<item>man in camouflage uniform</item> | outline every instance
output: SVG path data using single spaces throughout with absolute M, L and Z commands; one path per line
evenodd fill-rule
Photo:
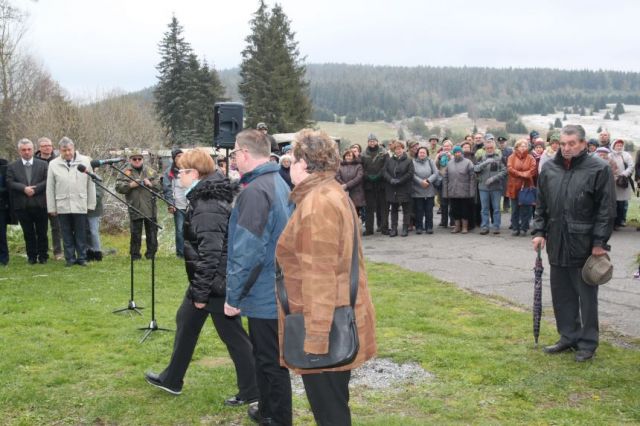
M 157 222 L 156 197 L 142 186 L 150 189 L 155 192 L 161 191 L 160 177 L 156 171 L 144 164 L 144 159 L 140 151 L 135 150 L 129 154 L 129 162 L 122 171 L 136 181 L 122 177 L 118 178 L 116 185 L 116 191 L 126 195 L 127 202 L 153 221 Z M 146 250 L 145 257 L 149 259 L 153 258 L 157 250 L 157 230 L 155 225 L 135 211 L 129 209 L 131 239 L 130 244 L 130 254 L 133 260 L 141 260 L 141 251 L 142 229 L 144 224 L 146 239 Z

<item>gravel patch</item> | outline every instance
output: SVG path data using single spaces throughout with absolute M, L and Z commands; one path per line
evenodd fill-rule
M 375 358 L 370 360 L 357 369 L 352 371 L 350 383 L 350 387 L 356 387 L 360 388 L 365 387 L 371 389 L 382 389 L 394 387 L 399 387 L 398 385 L 414 384 L 434 379 L 434 374 L 424 370 L 418 363 L 412 363 L 398 364 L 388 359 L 379 359 Z M 300 395 L 304 394 L 304 387 L 300 376 L 296 374 L 292 374 L 292 390 L 294 394 Z

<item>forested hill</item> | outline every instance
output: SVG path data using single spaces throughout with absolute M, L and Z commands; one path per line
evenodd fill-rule
M 448 116 L 465 111 L 476 117 L 494 117 L 504 121 L 513 120 L 517 114 L 551 113 L 556 109 L 571 106 L 588 111 L 606 108 L 605 103 L 621 102 L 631 104 L 640 104 L 640 74 L 635 72 L 543 69 L 504 69 L 469 67 L 409 67 L 333 64 L 309 64 L 307 70 L 315 120 L 332 120 L 333 114 L 354 116 L 361 120 L 395 119 L 416 116 L 431 117 Z M 237 93 L 238 69 L 222 70 L 220 76 L 229 96 L 235 100 L 240 100 Z

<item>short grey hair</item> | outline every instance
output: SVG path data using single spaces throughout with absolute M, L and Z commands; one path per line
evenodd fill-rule
M 19 140 L 17 144 L 17 148 L 20 149 L 21 146 L 28 145 L 33 145 L 32 141 L 27 138 L 23 138 Z
M 40 147 L 43 142 L 47 142 L 52 143 L 51 139 L 50 139 L 47 137 L 42 137 L 38 139 L 38 147 L 39 145 Z
M 494 139 L 489 139 L 484 141 L 484 146 L 487 147 L 487 145 L 493 145 L 495 149 L 496 145 L 496 143 Z
M 68 137 L 64 136 L 59 142 L 59 146 L 60 148 L 64 147 L 69 146 L 69 145 L 74 146 L 74 144 L 73 140 Z
M 561 130 L 561 134 L 563 135 L 570 136 L 574 135 L 578 136 L 578 137 L 580 141 L 584 141 L 586 137 L 586 133 L 584 128 L 580 125 L 565 125 Z

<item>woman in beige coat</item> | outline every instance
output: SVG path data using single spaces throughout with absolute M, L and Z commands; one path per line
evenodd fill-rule
M 334 177 L 341 162 L 335 142 L 324 132 L 305 129 L 296 135 L 293 150 L 293 162 L 291 166 L 291 176 L 295 186 L 290 198 L 296 204 L 296 208 L 278 242 L 276 251 L 277 259 L 284 273 L 284 281 L 291 313 L 303 312 L 306 334 L 303 351 L 313 354 L 326 354 L 329 349 L 329 333 L 335 308 L 351 304 L 349 292 L 354 231 L 358 241 L 359 275 L 355 312 L 359 341 L 359 350 L 355 359 L 349 364 L 335 368 L 308 370 L 293 370 L 301 376 L 317 425 L 351 425 L 348 387 L 351 371 L 376 354 L 375 329 L 375 314 L 368 288 L 358 222 L 354 230 L 354 219 L 356 212 L 347 194 Z M 291 368 L 282 357 L 284 314 L 280 306 L 279 313 L 279 324 L 281 365 Z

